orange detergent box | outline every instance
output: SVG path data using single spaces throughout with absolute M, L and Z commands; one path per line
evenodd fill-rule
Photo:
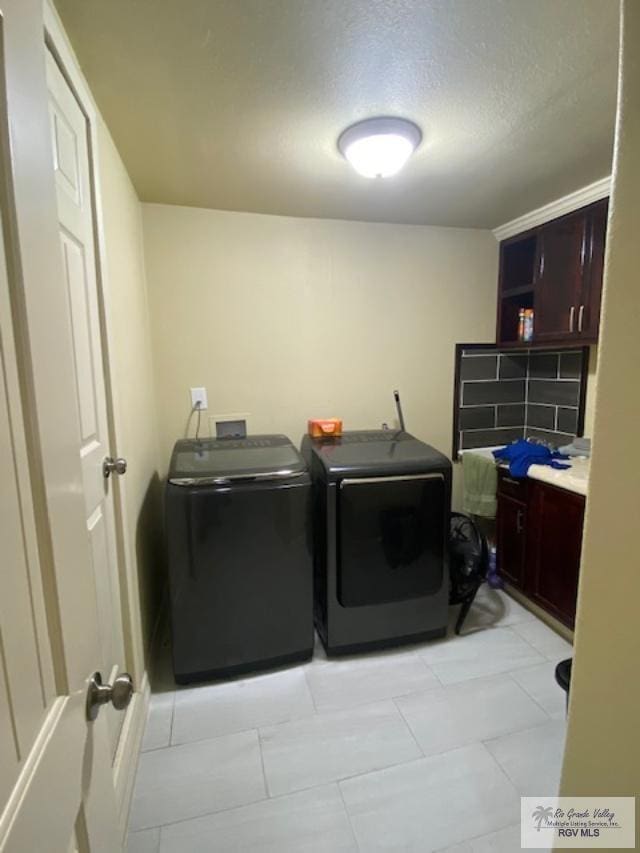
M 325 419 L 308 419 L 308 433 L 312 438 L 331 437 L 338 437 L 342 435 L 342 420 L 337 418 L 329 418 Z

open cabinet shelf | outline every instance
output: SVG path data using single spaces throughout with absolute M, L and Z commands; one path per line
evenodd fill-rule
M 575 345 L 596 343 L 598 335 L 608 201 L 603 199 L 503 241 L 500 245 L 500 268 L 498 298 L 497 342 L 502 346 Z M 533 336 L 529 342 L 518 339 L 520 309 L 534 309 Z
M 501 344 L 517 344 L 526 347 L 530 342 L 519 339 L 519 314 L 521 309 L 534 308 L 534 292 L 532 287 L 521 292 L 504 294 L 500 299 L 499 312 L 499 339 Z

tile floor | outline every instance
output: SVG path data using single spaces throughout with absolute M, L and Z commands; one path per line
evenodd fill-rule
M 504 593 L 483 589 L 467 620 L 463 636 L 392 651 L 328 661 L 320 645 L 311 663 L 238 680 L 175 689 L 167 659 L 159 662 L 135 788 L 128 844 L 128 853 L 210 853 L 214 851 L 363 851 L 392 850 L 451 853 L 511 853 L 519 849 L 519 796 L 554 793 L 558 785 L 564 738 L 564 695 L 554 682 L 554 664 L 571 654 L 571 646 Z

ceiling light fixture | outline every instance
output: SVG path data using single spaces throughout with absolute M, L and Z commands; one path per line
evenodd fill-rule
M 392 176 L 400 171 L 421 141 L 422 135 L 420 128 L 415 124 L 407 119 L 391 117 L 379 117 L 364 120 L 352 125 L 343 131 L 338 140 L 338 148 L 345 158 L 361 176 L 371 178 Z

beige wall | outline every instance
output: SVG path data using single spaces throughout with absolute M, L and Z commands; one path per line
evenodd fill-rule
M 569 724 L 561 790 L 563 794 L 627 795 L 640 793 L 640 678 L 640 550 L 638 546 L 638 522 L 640 518 L 640 467 L 638 445 L 640 430 L 640 358 L 638 346 L 640 322 L 640 126 L 640 56 L 636 47 L 640 44 L 640 4 L 635 0 L 623 2 L 623 49 L 612 197 L 605 276 L 604 309 L 600 343 L 593 454 L 576 627 L 576 641 Z
M 106 293 L 110 332 L 110 362 L 118 446 L 116 452 L 128 459 L 128 469 L 124 479 L 119 483 L 119 496 L 123 503 L 125 560 L 120 560 L 122 570 L 130 573 L 122 579 L 130 591 L 129 601 L 124 602 L 125 613 L 131 619 L 133 634 L 140 628 L 144 647 L 148 646 L 157 613 L 162 583 L 163 553 L 161 535 L 161 488 L 158 474 L 159 446 L 149 318 L 142 238 L 141 206 L 105 124 L 98 123 L 98 163 L 106 255 Z M 143 672 L 140 643 L 130 636 L 129 641 L 138 675 Z
M 190 409 L 189 386 L 207 386 L 210 413 L 247 413 L 250 432 L 283 431 L 298 443 L 309 417 L 342 416 L 346 428 L 378 428 L 383 421 L 394 423 L 393 388 L 400 388 L 408 430 L 450 455 L 451 446 L 454 343 L 462 341 L 491 341 L 495 336 L 497 245 L 491 232 L 292 218 L 145 204 L 143 210 L 146 261 L 152 318 L 162 454 L 165 466 L 175 439 L 183 436 Z

